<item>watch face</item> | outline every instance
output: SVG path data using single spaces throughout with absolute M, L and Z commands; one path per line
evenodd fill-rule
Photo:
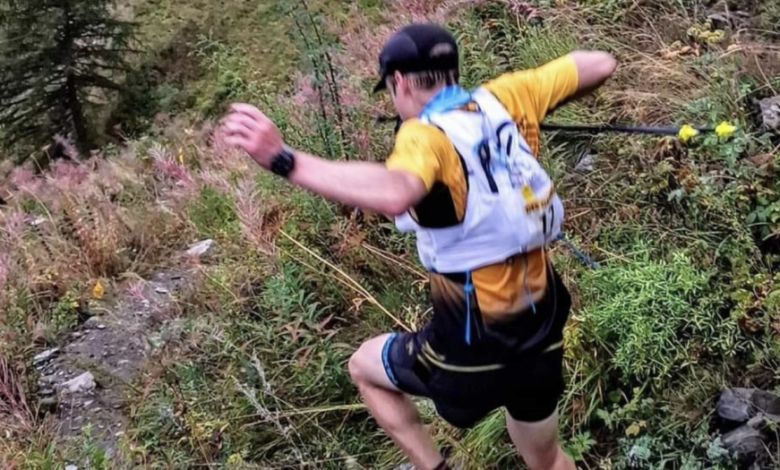
M 276 157 L 274 159 L 271 166 L 271 170 L 273 173 L 286 178 L 293 171 L 294 167 L 294 158 L 293 154 L 289 151 L 285 149 L 283 152 Z

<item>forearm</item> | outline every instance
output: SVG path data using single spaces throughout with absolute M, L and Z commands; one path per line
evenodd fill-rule
M 397 215 L 406 211 L 412 202 L 419 188 L 410 187 L 408 176 L 389 171 L 382 164 L 366 162 L 346 162 L 325 160 L 302 152 L 295 152 L 296 162 L 295 170 L 290 176 L 290 182 L 331 200 L 355 207 L 390 215 Z M 411 186 L 415 185 L 412 181 Z

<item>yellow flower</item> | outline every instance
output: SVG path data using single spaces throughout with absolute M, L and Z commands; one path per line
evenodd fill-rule
M 230 455 L 227 461 L 228 465 L 235 466 L 243 464 L 244 462 L 243 456 L 239 453 L 235 453 L 231 455 Z
M 179 163 L 182 165 L 184 164 L 184 153 L 183 148 L 179 148 L 178 150 L 178 154 L 177 155 Z
M 635 422 L 630 425 L 626 430 L 625 432 L 626 436 L 631 437 L 639 435 L 643 427 L 645 427 L 646 423 L 645 421 L 638 421 L 640 422 Z
M 716 127 L 715 131 L 718 137 L 723 139 L 727 139 L 733 136 L 737 129 L 737 127 L 732 125 L 725 121 Z
M 684 143 L 688 143 L 690 141 L 700 133 L 690 125 L 685 125 L 681 127 L 681 128 L 678 134 L 678 138 Z
M 97 300 L 102 300 L 105 294 L 105 291 L 104 287 L 100 281 L 98 281 L 93 288 L 92 293 L 93 298 Z

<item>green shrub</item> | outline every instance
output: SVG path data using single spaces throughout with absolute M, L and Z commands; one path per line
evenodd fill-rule
M 697 362 L 699 356 L 706 353 L 732 354 L 738 329 L 736 322 L 721 317 L 717 307 L 722 295 L 719 287 L 712 284 L 713 274 L 698 267 L 690 257 L 680 252 L 673 253 L 668 260 L 653 258 L 650 249 L 640 246 L 631 259 L 623 263 L 614 263 L 586 273 L 579 284 L 584 301 L 582 316 L 585 320 L 586 336 L 594 343 L 611 352 L 613 365 L 625 378 L 634 382 L 654 381 L 658 385 L 666 384 L 680 369 Z
M 224 236 L 238 236 L 240 232 L 240 228 L 234 202 L 231 198 L 208 186 L 205 186 L 201 189 L 197 203 L 189 208 L 189 218 L 196 227 L 202 237 L 217 238 Z

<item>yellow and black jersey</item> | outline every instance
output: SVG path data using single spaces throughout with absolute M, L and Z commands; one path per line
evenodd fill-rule
M 423 123 L 416 118 L 404 122 L 397 135 L 394 149 L 387 162 L 388 169 L 413 173 L 423 180 L 429 193 L 412 211 L 413 218 L 423 228 L 444 228 L 462 223 L 465 214 L 468 189 L 468 182 L 464 164 L 454 146 L 440 129 Z M 549 112 L 575 94 L 578 86 L 578 76 L 576 64 L 571 56 L 566 56 L 535 69 L 506 74 L 487 83 L 483 86 L 498 98 L 512 116 L 534 155 L 538 157 L 540 146 L 540 124 Z M 479 309 L 484 323 L 505 321 L 525 311 L 545 295 L 548 273 L 544 250 L 538 250 L 524 255 L 517 255 L 500 263 L 475 270 L 472 275 Z M 431 273 L 431 294 L 435 305 L 460 305 L 464 296 L 462 283 L 457 279 L 439 274 Z

